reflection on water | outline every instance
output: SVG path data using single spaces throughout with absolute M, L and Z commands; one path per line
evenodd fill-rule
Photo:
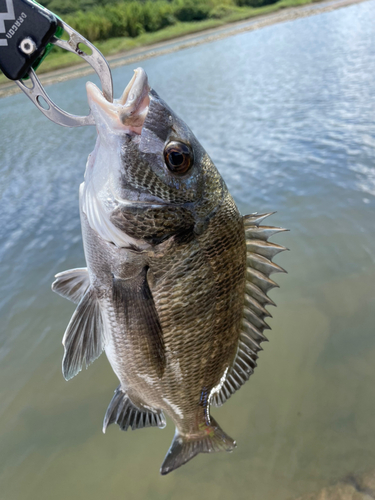
M 375 322 L 375 246 L 374 223 L 375 193 L 375 85 L 373 77 L 375 66 L 375 4 L 374 0 L 340 10 L 271 27 L 143 62 L 153 86 L 193 129 L 218 166 L 243 213 L 278 210 L 269 223 L 291 228 L 291 232 L 274 239 L 292 250 L 276 260 L 290 272 L 277 278 L 282 288 L 271 295 L 277 302 L 269 340 L 252 380 L 215 414 L 223 429 L 238 440 L 238 448 L 233 454 L 201 455 L 172 475 L 161 478 L 157 471 L 173 436 L 173 427 L 121 433 L 113 425 L 103 437 L 100 424 L 117 382 L 104 356 L 68 384 L 61 375 L 62 335 L 75 306 L 49 292 L 54 273 L 84 264 L 78 212 L 78 186 L 82 179 L 86 158 L 94 144 L 95 129 L 65 130 L 49 122 L 20 94 L 0 101 L 1 162 L 0 287 L 0 471 L 1 499 L 44 500 L 73 498 L 190 499 L 194 496 L 222 499 L 283 500 L 319 487 L 355 471 L 375 466 L 374 444 Z M 52 99 L 76 113 L 85 113 L 84 78 L 49 87 Z M 130 66 L 113 71 L 117 96 L 133 74 Z

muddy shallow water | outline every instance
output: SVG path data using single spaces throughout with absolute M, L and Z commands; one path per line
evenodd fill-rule
M 122 498 L 133 499 L 197 498 L 271 500 L 284 500 L 320 488 L 348 474 L 375 467 L 375 293 L 375 228 L 375 81 L 375 0 L 325 14 L 281 24 L 143 62 L 152 86 L 191 127 L 220 170 L 242 213 L 278 211 L 268 222 L 292 229 L 273 240 L 292 249 L 274 259 L 290 273 L 276 276 L 281 288 L 271 293 L 279 308 L 273 310 L 272 329 L 254 377 L 214 415 L 225 431 L 238 441 L 238 449 L 232 454 L 201 455 L 171 475 L 161 478 L 158 471 L 174 432 L 171 421 L 165 430 L 151 429 L 122 433 L 113 425 L 103 436 L 100 424 L 117 383 L 104 355 L 68 384 L 61 375 L 62 335 L 75 307 L 49 290 L 55 272 L 84 265 L 78 210 L 78 186 L 82 180 L 86 159 L 95 142 L 95 129 L 68 130 L 48 122 L 21 94 L 0 100 L 0 217 L 0 327 L 0 498 L 6 500 L 42 500 Z M 51 97 L 65 108 L 78 113 L 86 111 L 83 78 L 48 87 Z M 132 66 L 114 70 L 116 96 L 131 78 Z

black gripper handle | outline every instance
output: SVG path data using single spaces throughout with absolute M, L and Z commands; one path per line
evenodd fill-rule
M 34 62 L 42 55 L 47 45 L 56 32 L 57 26 L 57 19 L 51 12 L 30 0 L 0 0 L 0 68 L 7 78 L 14 80 L 18 80 L 27 75 L 28 70 L 32 67 Z

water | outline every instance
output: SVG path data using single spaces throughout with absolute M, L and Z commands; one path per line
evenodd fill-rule
M 373 76 L 375 68 L 375 4 L 373 0 L 349 8 L 270 27 L 143 62 L 152 85 L 192 128 L 221 171 L 242 213 L 276 211 L 269 223 L 292 229 L 273 240 L 292 249 L 276 259 L 290 274 L 277 276 L 282 289 L 271 292 L 279 307 L 272 312 L 270 343 L 266 345 L 254 377 L 215 414 L 223 429 L 238 441 L 238 449 L 232 454 L 201 455 L 176 472 L 162 479 L 157 472 L 175 431 L 171 422 L 163 432 L 155 428 L 121 434 L 113 425 L 104 437 L 100 424 L 117 382 L 104 355 L 68 384 L 61 375 L 62 335 L 75 306 L 49 291 L 55 272 L 84 265 L 78 210 L 78 185 L 82 180 L 86 158 L 94 145 L 95 129 L 66 130 L 47 121 L 21 94 L 0 101 L 1 160 L 0 289 L 0 500 L 44 500 L 122 498 L 132 499 L 199 498 L 221 499 L 284 500 L 318 488 L 353 472 L 375 467 L 375 362 L 375 261 L 374 217 L 375 213 L 375 85 Z M 51 97 L 65 108 L 78 113 L 86 112 L 84 78 L 49 87 Z M 115 91 L 118 96 L 133 73 L 130 66 L 114 70 Z

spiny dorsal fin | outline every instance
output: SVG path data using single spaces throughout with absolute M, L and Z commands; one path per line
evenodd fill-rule
M 287 248 L 266 241 L 271 235 L 287 230 L 269 226 L 258 226 L 262 221 L 272 213 L 260 215 L 256 214 L 248 215 L 243 217 L 247 248 L 247 277 L 244 306 L 242 330 L 236 356 L 232 365 L 229 369 L 222 386 L 212 397 L 212 404 L 220 406 L 237 390 L 247 381 L 254 370 L 259 351 L 262 350 L 261 343 L 267 340 L 262 331 L 270 328 L 264 319 L 271 315 L 265 307 L 270 304 L 275 305 L 273 301 L 267 296 L 267 292 L 278 285 L 268 277 L 271 273 L 287 271 L 271 261 L 274 256 Z
M 277 233 L 287 231 L 287 229 L 269 226 L 248 226 L 245 230 L 248 237 L 248 238 L 252 239 L 269 240 L 267 239 Z
M 166 424 L 166 420 L 162 411 L 153 411 L 143 408 L 141 409 L 134 405 L 126 393 L 121 390 L 121 385 L 116 390 L 114 395 L 109 405 L 104 418 L 103 427 L 103 433 L 105 433 L 108 426 L 113 423 L 117 423 L 122 431 L 126 431 L 129 427 L 133 430 L 148 427 L 155 427 L 164 428 Z
M 56 280 L 53 282 L 51 287 L 53 291 L 77 304 L 78 304 L 81 299 L 85 293 L 90 284 L 89 276 L 87 268 L 78 268 L 69 270 L 59 273 L 55 276 Z
M 94 290 L 90 287 L 86 292 L 80 301 L 68 325 L 63 338 L 63 344 L 65 349 L 63 361 L 63 374 L 65 379 L 68 380 L 72 378 L 82 370 L 83 362 L 88 367 L 93 361 L 99 357 L 103 350 L 104 346 L 103 323 L 99 304 Z
M 262 214 L 258 214 L 256 213 L 243 216 L 243 220 L 245 229 L 247 229 L 250 227 L 256 227 L 266 218 L 274 214 L 276 212 L 269 212 L 271 213 Z
M 270 260 L 272 260 L 274 256 L 287 249 L 285 247 L 262 240 L 257 239 L 247 238 L 246 244 L 248 252 L 255 253 L 263 256 Z

